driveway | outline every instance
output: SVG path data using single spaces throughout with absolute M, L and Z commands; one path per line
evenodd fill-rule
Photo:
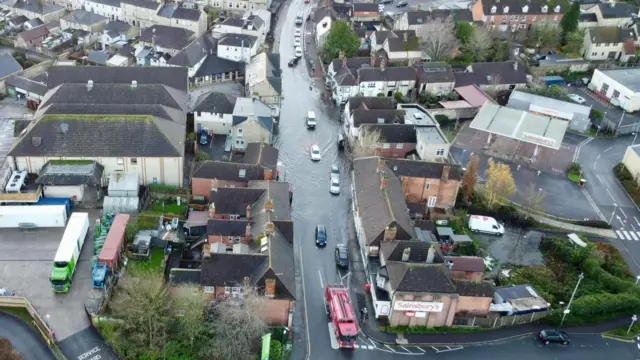
M 31 327 L 20 319 L 6 313 L 0 312 L 0 338 L 5 338 L 9 340 L 17 352 L 22 356 L 24 360 L 54 360 L 56 359 L 49 349 L 46 343 L 38 333 Z

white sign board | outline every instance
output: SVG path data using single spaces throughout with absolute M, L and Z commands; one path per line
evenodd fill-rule
M 555 139 L 550 138 L 530 133 L 526 132 L 523 132 L 522 137 L 523 139 L 532 143 L 548 147 L 555 147 Z
M 377 318 L 381 316 L 389 316 L 391 306 L 391 302 L 389 301 L 375 301 L 374 303 L 376 315 L 376 319 Z
M 443 303 L 431 302 L 426 302 L 404 301 L 396 301 L 394 304 L 394 310 L 399 311 L 404 311 L 427 312 L 441 312 L 443 309 Z
M 531 104 L 529 111 L 537 113 L 547 115 L 552 117 L 564 119 L 568 120 L 572 120 L 573 118 L 573 114 L 559 111 L 552 109 L 536 105 Z

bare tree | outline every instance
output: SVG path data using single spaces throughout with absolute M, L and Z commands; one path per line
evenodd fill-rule
M 485 93 L 495 100 L 498 96 L 501 90 L 501 78 L 499 74 L 490 74 L 487 79 L 488 83 L 484 89 L 483 89 Z
M 181 334 L 185 341 L 190 347 L 194 347 L 199 340 L 204 336 L 206 328 L 205 318 L 208 302 L 206 295 L 200 291 L 199 287 L 194 285 L 189 284 L 180 286 L 174 299 L 175 304 L 174 309 L 176 313 L 176 318 Z
M 351 137 L 349 141 L 350 154 L 353 159 L 357 158 L 377 155 L 378 149 L 382 146 L 384 142 L 380 131 L 371 129 L 365 125 L 361 125 L 359 129 L 359 135 L 356 137 Z
M 254 290 L 245 291 L 244 298 L 240 304 L 230 300 L 218 301 L 213 308 L 213 314 L 210 324 L 211 332 L 205 356 L 217 360 L 240 359 L 249 359 L 253 353 L 253 349 L 260 339 L 268 330 L 268 325 L 261 316 L 265 314 L 266 299 Z
M 145 273 L 138 278 L 126 277 L 121 280 L 118 290 L 110 305 L 114 318 L 126 320 L 120 323 L 115 330 L 115 347 L 128 358 L 140 358 L 142 354 L 150 350 L 160 352 L 163 348 L 167 333 L 172 319 L 171 314 L 172 308 L 162 274 Z
M 466 50 L 473 55 L 474 59 L 479 62 L 484 61 L 489 57 L 490 51 L 493 44 L 494 40 L 492 33 L 485 27 L 479 27 L 474 30 L 472 37 L 466 46 Z
M 450 16 L 446 18 L 430 18 L 417 30 L 417 34 L 421 39 L 421 49 L 430 57 L 431 61 L 442 61 L 451 58 L 453 52 L 458 46 L 458 41 L 455 35 L 455 25 L 452 17 Z
M 532 183 L 531 182 L 526 192 L 521 193 L 521 196 L 525 203 L 525 206 L 534 211 L 539 212 L 544 212 L 544 206 L 545 194 L 543 193 L 541 188 L 539 189 L 536 188 L 535 184 Z
M 469 201 L 471 198 L 475 190 L 477 184 L 478 176 L 479 157 L 477 155 L 473 155 L 469 161 L 462 179 L 462 194 L 465 201 Z
M 0 359 L 7 360 L 23 360 L 23 359 L 14 349 L 11 343 L 8 339 L 2 338 L 0 338 Z

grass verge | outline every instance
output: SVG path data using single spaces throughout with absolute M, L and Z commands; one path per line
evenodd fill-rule
M 582 176 L 578 173 L 569 172 L 568 174 L 568 178 L 573 182 L 577 184 L 579 184 L 581 177 Z
M 157 248 L 151 250 L 150 259 L 147 261 L 129 261 L 128 268 L 130 275 L 134 277 L 138 276 L 143 273 L 154 272 L 162 272 L 163 268 L 162 263 L 164 256 L 164 249 Z

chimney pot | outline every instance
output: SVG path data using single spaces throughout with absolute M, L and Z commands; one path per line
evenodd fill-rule
M 518 69 L 518 62 L 516 61 L 514 61 L 514 66 L 513 64 L 514 71 L 517 71 Z
M 383 241 L 392 241 L 396 239 L 397 229 L 395 226 L 386 226 L 384 232 L 383 237 Z
M 269 168 L 265 169 L 264 170 L 264 180 L 267 181 L 273 180 L 273 173 L 272 169 L 267 169 Z
M 131 88 L 134 89 L 138 88 L 137 87 L 137 82 L 136 80 L 132 80 L 131 84 Z
M 273 200 L 271 199 L 269 199 L 265 205 L 265 210 L 269 211 L 273 211 Z
M 386 190 L 388 187 L 388 182 L 389 180 L 387 176 L 383 176 L 381 179 L 381 184 L 380 186 L 381 190 Z
M 209 207 L 209 218 L 214 219 L 216 215 L 215 207 L 215 203 L 211 203 Z
M 251 206 L 249 205 L 247 205 L 246 210 L 246 215 L 247 219 L 250 219 L 251 217 Z
M 446 165 L 444 166 L 443 166 L 441 178 L 442 181 L 448 181 L 450 173 L 450 166 Z
M 88 80 L 87 85 L 87 90 L 90 91 L 92 90 L 93 86 L 93 80 Z
M 450 271 L 451 271 L 454 265 L 454 262 L 450 260 L 447 262 L 447 266 L 449 270 Z
M 246 226 L 245 235 L 246 240 L 249 241 L 247 240 L 251 239 L 251 225 L 249 222 Z
M 411 249 L 412 248 L 408 247 L 404 249 L 402 255 L 402 262 L 408 262 L 410 258 L 411 250 Z
M 430 263 L 429 264 L 433 263 L 435 256 L 436 251 L 434 247 L 432 246 L 431 246 L 428 251 L 427 257 L 426 259 L 426 263 Z

